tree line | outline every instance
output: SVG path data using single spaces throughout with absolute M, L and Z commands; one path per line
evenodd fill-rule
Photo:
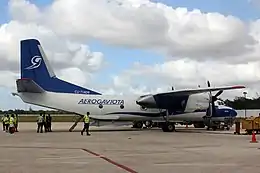
M 226 104 L 226 105 L 231 107 L 237 110 L 246 109 L 260 109 L 260 97 L 256 98 L 251 98 L 253 99 L 242 97 L 236 97 L 233 101 L 229 100 L 228 99 L 223 102 Z

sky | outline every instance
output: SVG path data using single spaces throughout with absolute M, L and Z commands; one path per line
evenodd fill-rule
M 16 92 L 15 81 L 20 77 L 19 60 L 19 40 L 32 37 L 39 39 L 57 76 L 62 79 L 105 94 L 142 94 L 168 91 L 173 86 L 177 89 L 198 87 L 198 85 L 206 87 L 206 80 L 210 81 L 212 86 L 229 85 L 245 85 L 247 90 L 226 91 L 220 96 L 224 99 L 233 99 L 238 96 L 242 96 L 243 91 L 248 91 L 248 97 L 257 97 L 260 89 L 260 0 L 212 0 L 206 4 L 204 0 L 97 0 L 54 0 L 5 0 L 0 2 L 0 97 L 0 109 L 28 109 L 29 105 L 25 104 L 19 98 L 12 96 L 10 92 Z M 40 108 L 32 105 L 33 110 Z

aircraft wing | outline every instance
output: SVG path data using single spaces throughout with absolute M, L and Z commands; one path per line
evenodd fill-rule
M 244 86 L 228 86 L 224 87 L 210 87 L 204 88 L 188 89 L 176 90 L 159 93 L 153 94 L 149 94 L 141 96 L 137 99 L 136 103 L 140 105 L 140 106 L 152 108 L 158 108 L 165 109 L 172 108 L 177 105 L 181 104 L 181 102 L 186 101 L 189 96 L 189 95 L 202 93 L 209 92 L 218 91 L 222 90 L 222 91 L 226 90 L 241 89 L 246 87 Z
M 225 91 L 223 90 L 227 90 L 240 89 L 245 88 L 245 86 L 237 85 L 239 86 L 234 86 L 218 87 L 210 87 L 204 88 L 188 89 L 176 90 L 165 92 L 155 94 L 154 96 L 161 96 L 168 95 L 172 96 L 177 95 L 188 95 L 201 93 L 217 91 L 221 90 Z

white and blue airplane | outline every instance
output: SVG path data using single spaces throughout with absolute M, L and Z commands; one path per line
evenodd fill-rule
M 13 93 L 12 94 L 21 98 L 23 102 L 44 107 L 71 112 L 82 116 L 88 112 L 90 113 L 90 118 L 94 120 L 103 121 L 133 121 L 137 122 L 149 120 L 156 120 L 161 121 L 160 126 L 165 132 L 174 131 L 175 129 L 175 121 L 183 121 L 187 120 L 191 121 L 202 120 L 205 116 L 212 118 L 217 116 L 216 112 L 218 111 L 214 103 L 219 95 L 225 90 L 239 89 L 246 88 L 243 86 L 233 86 L 200 88 L 176 90 L 152 94 L 142 95 L 103 95 L 100 93 L 62 80 L 57 77 L 51 67 L 40 43 L 37 39 L 26 39 L 20 41 L 21 74 L 21 78 L 16 80 L 17 92 Z M 210 92 L 219 91 L 214 97 Z M 230 108 L 231 113 L 234 113 L 234 109 Z

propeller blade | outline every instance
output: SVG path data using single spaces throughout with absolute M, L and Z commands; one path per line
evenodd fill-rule
M 209 95 L 209 106 L 208 111 L 209 109 L 208 114 L 208 116 L 211 117 L 212 115 L 212 108 L 211 104 L 212 100 L 212 95 L 211 90 L 208 95 Z M 210 87 L 210 83 L 211 82 L 207 81 L 207 86 Z
M 216 98 L 223 93 L 223 90 L 220 90 L 220 92 L 219 90 L 215 96 Z
M 207 83 L 208 87 L 210 87 L 210 82 L 208 80 Z
M 212 108 L 212 112 L 211 116 L 214 117 L 216 113 L 215 100 L 216 99 L 212 99 L 212 103 L 211 104 Z
M 209 93 L 209 115 L 210 117 L 214 117 L 216 113 L 215 101 L 217 100 L 217 95 L 218 97 L 221 93 L 222 94 L 223 91 L 222 90 L 220 91 L 214 96 L 212 96 L 212 92 L 210 90 Z M 209 88 L 211 86 L 209 81 L 207 81 L 207 84 Z

